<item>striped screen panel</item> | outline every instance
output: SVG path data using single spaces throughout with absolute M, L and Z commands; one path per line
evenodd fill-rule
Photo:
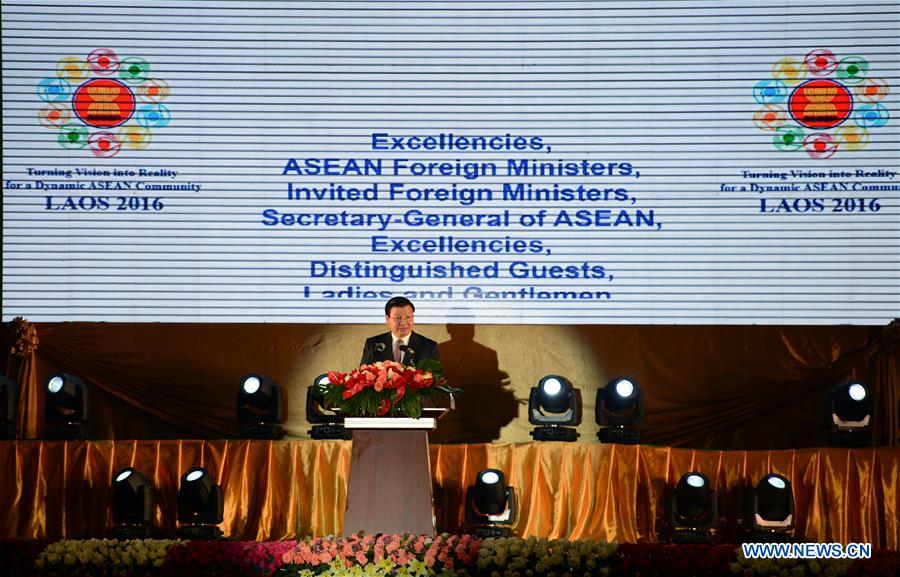
M 515 1 L 398 2 L 56 1 L 3 2 L 3 321 L 21 315 L 33 321 L 294 322 L 379 323 L 383 302 L 392 295 L 408 295 L 418 306 L 418 322 L 573 324 L 883 324 L 900 315 L 900 7 L 897 1 L 822 2 L 670 1 L 661 2 Z

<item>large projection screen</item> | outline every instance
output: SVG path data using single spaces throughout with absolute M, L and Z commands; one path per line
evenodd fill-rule
M 900 4 L 895 1 L 841 2 L 765 1 L 565 2 L 499 1 L 417 2 L 55 1 L 3 1 L 3 321 L 22 314 L 32 321 L 301 322 L 373 323 L 388 295 L 405 294 L 419 304 L 419 322 L 574 324 L 883 324 L 900 315 Z

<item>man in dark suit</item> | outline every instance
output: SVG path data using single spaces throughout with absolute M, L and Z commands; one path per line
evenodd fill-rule
M 415 306 L 406 297 L 393 297 L 385 304 L 385 321 L 389 329 L 386 333 L 371 337 L 366 340 L 360 364 L 362 365 L 387 360 L 394 360 L 413 367 L 418 361 L 428 359 L 439 360 L 438 350 L 436 342 L 413 331 Z

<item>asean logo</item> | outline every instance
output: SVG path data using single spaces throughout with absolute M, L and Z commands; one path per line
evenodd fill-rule
M 45 104 L 38 112 L 38 119 L 43 126 L 56 131 L 58 144 L 65 149 L 88 149 L 97 157 L 113 157 L 123 149 L 145 149 L 150 143 L 153 130 L 165 127 L 171 121 L 171 114 L 163 102 L 171 92 L 166 81 L 150 77 L 150 65 L 145 59 L 134 57 L 120 58 L 110 49 L 97 49 L 88 54 L 85 59 L 71 56 L 62 58 L 57 64 L 54 76 L 45 78 L 38 84 L 37 95 Z
M 864 149 L 869 143 L 871 130 L 881 128 L 888 123 L 890 116 L 887 108 L 879 102 L 890 93 L 887 81 L 869 75 L 869 63 L 863 58 L 851 56 L 840 59 L 830 50 L 817 49 L 810 52 L 801 60 L 789 57 L 778 60 L 772 67 L 772 79 L 761 80 L 753 87 L 753 97 L 762 107 L 754 113 L 753 122 L 761 130 L 774 133 L 771 141 L 776 149 L 787 152 L 804 149 L 811 158 L 822 159 L 831 157 L 839 150 L 855 151 Z

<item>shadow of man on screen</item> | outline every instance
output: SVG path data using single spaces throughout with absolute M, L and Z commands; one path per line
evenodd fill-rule
M 435 443 L 487 443 L 498 439 L 502 428 L 518 417 L 518 403 L 512 391 L 508 390 L 509 375 L 500 369 L 496 351 L 474 340 L 474 324 L 448 324 L 447 329 L 451 339 L 438 345 L 448 384 L 465 390 L 456 399 L 456 409 L 443 417 L 438 423 L 437 430 L 430 434 L 429 441 Z

